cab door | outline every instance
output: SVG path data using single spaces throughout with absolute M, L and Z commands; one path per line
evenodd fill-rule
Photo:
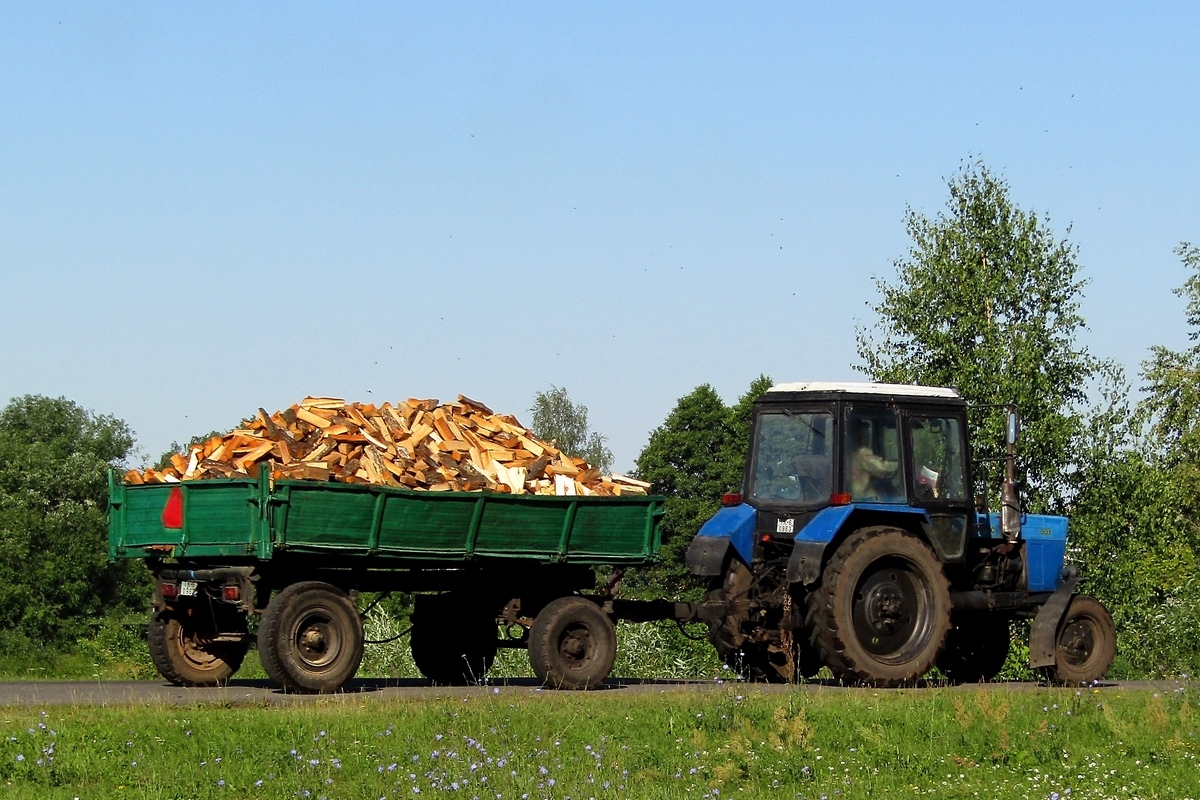
M 960 561 L 964 556 L 973 512 L 970 476 L 967 468 L 966 423 L 963 413 L 942 409 L 932 409 L 928 411 L 911 410 L 905 415 L 908 445 L 907 488 L 911 504 L 925 509 L 931 520 L 930 536 L 943 561 Z

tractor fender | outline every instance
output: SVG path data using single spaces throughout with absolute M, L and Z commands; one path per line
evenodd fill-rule
M 842 506 L 830 506 L 820 511 L 796 535 L 787 570 L 787 582 L 809 585 L 817 582 L 820 577 L 827 549 L 847 530 L 853 530 L 868 525 L 886 524 L 900 517 L 915 518 L 922 528 L 927 529 L 929 520 L 923 509 L 894 505 L 858 503 Z
M 756 511 L 751 505 L 741 504 L 736 506 L 722 508 L 703 525 L 689 547 L 685 559 L 690 572 L 695 575 L 709 576 L 722 574 L 728 550 L 732 549 L 748 564 L 753 562 Z
M 1033 619 L 1030 634 L 1030 651 L 1029 664 L 1031 668 L 1051 666 L 1055 664 L 1055 644 L 1058 626 L 1066 612 L 1080 578 L 1077 568 L 1071 566 L 1064 570 L 1063 579 L 1059 587 L 1041 607 Z

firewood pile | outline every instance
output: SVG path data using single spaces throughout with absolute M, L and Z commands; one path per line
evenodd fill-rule
M 167 469 L 130 470 L 125 476 L 127 484 L 166 483 L 209 478 L 257 477 L 263 465 L 270 465 L 273 479 L 299 479 L 373 484 L 432 491 L 488 491 L 517 494 L 617 496 L 646 493 L 650 484 L 620 475 L 605 476 L 581 458 L 567 456 L 550 443 L 542 441 L 510 415 L 496 414 L 483 404 L 460 395 L 456 402 L 440 404 L 434 399 L 410 399 L 393 406 L 351 403 L 335 398 L 309 397 L 285 410 L 270 414 L 261 408 L 242 427 L 192 447 L 187 454 L 174 454 Z

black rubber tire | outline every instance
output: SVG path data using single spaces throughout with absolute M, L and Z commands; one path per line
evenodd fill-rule
M 732 559 L 728 565 L 723 576 L 712 584 L 706 596 L 706 602 L 718 602 L 727 604 L 727 615 L 709 621 L 709 641 L 727 666 L 742 678 L 749 681 L 778 683 L 795 682 L 813 677 L 821 667 L 819 659 L 799 631 L 794 635 L 790 671 L 786 653 L 779 647 L 772 648 L 768 643 L 747 641 L 743 628 L 749 620 L 750 592 L 753 581 L 749 568 L 739 559 Z
M 155 614 L 149 624 L 147 638 L 152 661 L 162 677 L 176 686 L 197 687 L 225 685 L 240 667 L 249 648 L 249 642 L 209 642 L 196 625 L 183 614 L 163 613 Z M 241 621 L 242 633 L 245 629 L 244 616 Z
M 437 596 L 419 595 L 415 602 L 410 639 L 411 652 L 418 670 L 436 685 L 471 685 L 481 683 L 494 662 L 497 650 L 497 626 L 493 618 L 489 618 L 470 604 L 451 596 Z
M 537 614 L 531 627 L 528 640 L 529 659 L 534 672 L 544 685 L 550 688 L 575 690 L 594 689 L 610 674 L 616 656 L 616 636 L 613 622 L 596 603 L 581 597 L 569 596 L 553 600 Z
M 955 618 L 953 626 L 947 634 L 944 648 L 937 660 L 937 667 L 951 682 L 960 683 L 992 681 L 1001 671 L 1007 659 L 1011 645 L 1011 622 L 1009 618 L 994 614 L 982 613 L 978 614 L 964 614 Z
M 270 600 L 261 620 L 258 636 L 260 658 L 267 675 L 285 691 L 300 693 L 334 693 L 355 676 L 363 655 L 364 639 L 362 621 L 354 602 L 339 588 L 324 582 L 310 581 L 291 584 Z
M 1100 601 L 1089 595 L 1074 595 L 1058 627 L 1055 643 L 1055 664 L 1043 670 L 1049 682 L 1061 685 L 1089 684 L 1102 679 L 1111 665 L 1116 653 L 1115 625 L 1110 613 Z
M 838 548 L 826 566 L 820 584 L 808 596 L 811 643 L 837 678 L 848 683 L 865 683 L 885 688 L 915 682 L 935 664 L 950 626 L 950 587 L 939 562 L 929 546 L 910 532 L 883 526 L 862 529 L 850 535 Z

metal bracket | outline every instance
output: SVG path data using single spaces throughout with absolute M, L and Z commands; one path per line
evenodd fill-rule
M 1056 640 L 1059 624 L 1066 612 L 1080 578 L 1078 570 L 1074 567 L 1068 567 L 1064 572 L 1064 579 L 1058 588 L 1038 611 L 1031 625 L 1029 663 L 1031 668 L 1051 666 L 1055 663 Z

